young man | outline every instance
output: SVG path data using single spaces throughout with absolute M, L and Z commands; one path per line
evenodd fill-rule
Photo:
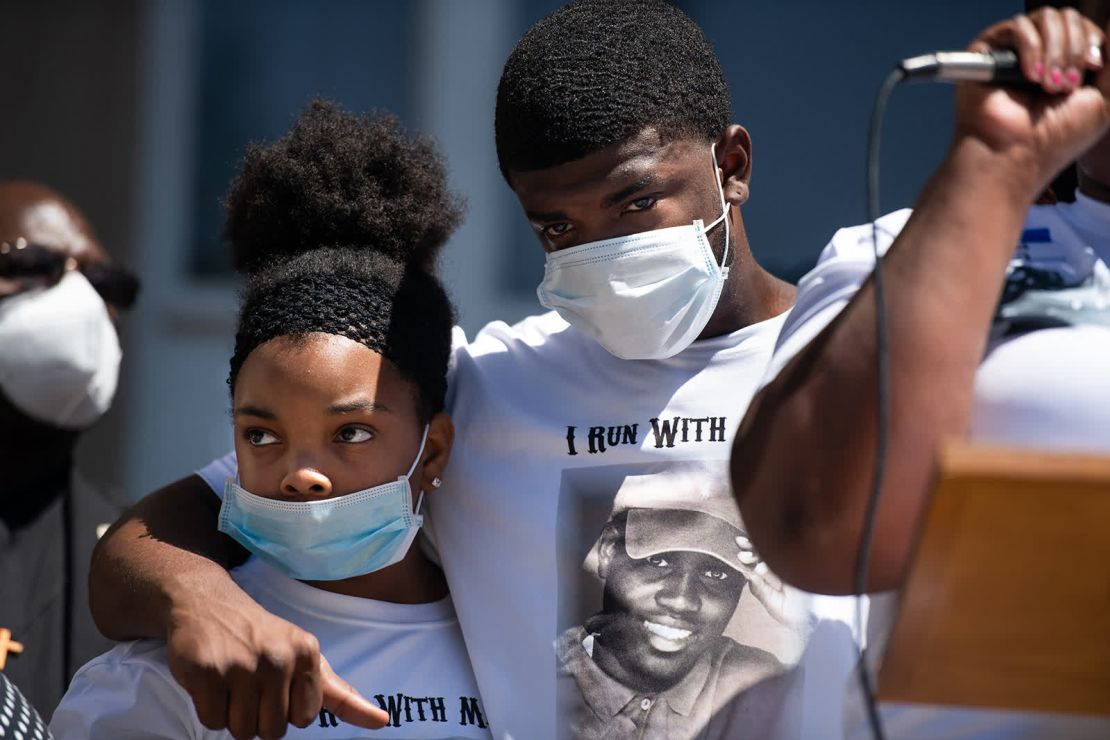
M 697 730 L 712 736 L 725 736 L 731 700 L 746 689 L 783 672 L 782 665 L 768 649 L 783 646 L 752 644 L 752 638 L 767 637 L 763 629 L 750 634 L 735 625 L 738 605 L 750 580 L 767 580 L 759 572 L 729 488 L 719 469 L 708 474 L 696 466 L 672 467 L 625 476 L 613 499 L 613 510 L 581 567 L 600 582 L 600 599 L 578 598 L 580 622 L 564 630 L 557 645 L 561 679 L 558 693 L 574 737 L 592 738 L 646 735 L 697 736 Z M 643 729 L 636 723 L 646 704 L 650 711 Z
M 549 257 L 540 299 L 556 311 L 527 319 L 514 327 L 493 323 L 468 344 L 458 343 L 448 405 L 458 428 L 457 451 L 429 517 L 492 727 L 498 737 L 550 738 L 571 732 L 568 719 L 557 716 L 559 604 L 582 596 L 579 570 L 555 567 L 559 549 L 572 546 L 585 511 L 610 511 L 620 481 L 645 467 L 709 461 L 722 476 L 732 434 L 761 376 L 794 289 L 766 273 L 751 257 L 739 208 L 749 197 L 751 144 L 746 130 L 730 121 L 729 95 L 716 58 L 701 32 L 684 14 L 661 1 L 583 2 L 566 6 L 532 28 L 519 42 L 503 72 L 497 102 L 497 144 L 501 166 Z M 94 563 L 93 607 L 104 630 L 115 637 L 165 636 L 170 668 L 195 701 L 200 720 L 210 728 L 228 727 L 237 737 L 282 735 L 289 721 L 300 726 L 316 718 L 323 694 L 334 712 L 355 720 L 366 704 L 334 684 L 310 635 L 264 612 L 232 584 L 224 569 L 242 555 L 215 531 L 218 500 L 200 477 L 191 477 L 147 497 L 105 538 Z M 753 643 L 790 644 L 783 654 L 797 660 L 802 626 L 774 619 L 759 601 L 741 600 L 733 610 L 737 632 Z M 649 695 L 635 695 L 624 708 L 637 733 L 654 726 L 667 737 L 700 737 L 704 728 L 663 721 Z M 773 722 L 785 697 L 780 690 L 750 713 L 754 735 L 772 736 L 754 717 Z M 613 486 L 579 486 L 582 477 L 612 476 Z M 740 689 L 729 673 L 713 690 L 728 695 Z M 233 468 L 216 466 L 205 471 L 208 479 L 223 479 Z

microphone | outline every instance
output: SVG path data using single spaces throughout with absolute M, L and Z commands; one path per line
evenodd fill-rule
M 944 51 L 921 55 L 902 60 L 898 65 L 908 81 L 956 83 L 962 81 L 983 82 L 1005 87 L 1035 89 L 1040 89 L 1040 85 L 1029 80 L 1024 76 L 1017 56 L 1012 50 L 992 50 L 987 53 L 961 51 L 953 52 Z M 1095 72 L 1087 69 L 1083 81 L 1083 85 L 1095 85 Z

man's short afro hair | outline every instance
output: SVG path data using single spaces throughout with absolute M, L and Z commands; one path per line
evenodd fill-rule
M 608 146 L 626 140 L 648 126 L 654 126 L 666 141 L 683 135 L 715 141 L 731 120 L 730 95 L 717 57 L 700 28 L 680 10 L 662 0 L 581 0 L 568 4 L 534 25 L 518 42 L 505 65 L 498 88 L 495 123 L 497 152 L 502 173 L 543 169 L 573 161 Z
M 391 114 L 351 115 L 329 101 L 315 100 L 301 113 L 290 131 L 270 144 L 251 144 L 225 198 L 227 214 L 224 236 L 231 243 L 235 268 L 245 273 L 263 268 L 277 257 L 297 255 L 320 247 L 368 246 L 403 262 L 415 262 L 431 270 L 443 245 L 462 219 L 462 201 L 448 189 L 444 162 L 430 139 L 405 133 Z

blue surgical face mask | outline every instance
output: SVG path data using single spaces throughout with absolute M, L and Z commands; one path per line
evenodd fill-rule
M 413 510 L 409 480 L 424 450 L 428 432 L 425 427 L 418 454 L 406 474 L 393 481 L 353 493 L 317 501 L 293 502 L 264 498 L 248 492 L 229 478 L 220 512 L 218 529 L 230 536 L 255 555 L 296 580 L 339 580 L 376 571 L 397 563 L 405 556 L 424 520 L 419 513 L 423 492 Z

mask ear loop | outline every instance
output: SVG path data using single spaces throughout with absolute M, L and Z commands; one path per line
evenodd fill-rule
M 426 424 L 423 432 L 419 450 L 408 471 L 405 476 L 398 478 L 408 484 L 414 471 L 424 452 L 429 431 L 430 425 Z M 424 492 L 422 487 L 419 492 L 417 503 L 413 510 L 413 516 L 418 515 L 421 507 L 424 496 Z
M 717 173 L 718 167 L 716 159 L 714 142 L 711 146 L 711 156 L 714 178 L 718 188 L 722 214 L 703 231 L 706 233 L 723 221 L 725 233 L 722 257 L 720 267 L 723 278 L 727 279 L 733 260 L 729 259 L 731 253 L 729 211 L 723 190 L 723 184 Z
M 411 477 L 424 452 L 430 425 L 425 424 L 420 445 L 416 456 L 406 474 L 401 478 L 407 482 Z

